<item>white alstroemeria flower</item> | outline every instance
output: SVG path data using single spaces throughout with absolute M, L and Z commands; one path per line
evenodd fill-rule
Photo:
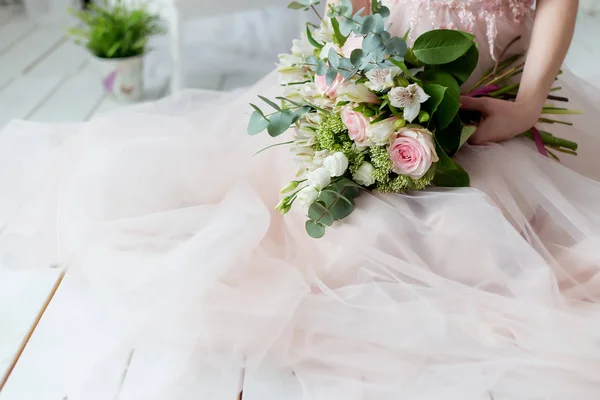
M 326 158 L 330 155 L 328 151 L 324 150 L 320 150 L 320 151 L 315 152 L 314 156 L 312 160 L 312 164 L 310 169 L 313 170 L 317 169 L 323 166 L 323 163 Z
M 392 67 L 394 68 L 373 69 L 367 72 L 366 77 L 370 80 L 364 84 L 370 89 L 374 91 L 380 92 L 388 88 L 395 87 L 394 78 L 399 75 L 400 69 L 396 67 Z
M 391 89 L 388 95 L 391 105 L 395 107 L 404 109 L 404 119 L 410 123 L 417 117 L 420 111 L 421 104 L 428 100 L 430 98 L 420 86 L 416 84 L 412 84 L 407 87 L 396 87 Z
M 331 177 L 338 177 L 343 175 L 347 170 L 349 165 L 349 161 L 347 157 L 341 152 L 337 152 L 324 159 L 323 163 L 323 167 L 330 173 Z
M 367 134 L 370 140 L 377 145 L 382 146 L 388 144 L 389 140 L 394 132 L 394 122 L 399 119 L 396 117 L 391 117 L 375 123 L 370 124 L 369 129 Z
M 366 187 L 373 185 L 375 182 L 374 174 L 375 168 L 371 163 L 367 162 L 363 162 L 353 175 L 353 178 L 355 182 Z
M 333 42 L 334 31 L 331 22 L 329 18 L 325 18 L 321 24 L 321 26 L 312 32 L 312 36 L 318 41 L 324 43 L 328 43 Z
M 305 56 L 307 57 L 314 54 L 315 47 L 309 42 L 305 32 L 304 31 L 299 39 L 294 39 L 292 43 L 293 43 L 291 51 L 293 55 L 298 56 Z
M 300 203 L 300 204 L 306 208 L 310 207 L 317 199 L 319 195 L 318 190 L 311 186 L 308 186 L 301 190 L 297 195 L 297 199 Z
M 308 185 L 320 191 L 326 187 L 331 183 L 331 177 L 329 172 L 324 168 L 319 168 L 314 171 L 310 172 L 306 177 Z
M 353 81 L 347 81 L 342 84 L 338 90 L 338 101 L 347 101 L 357 103 L 366 103 L 377 104 L 380 102 L 377 96 L 364 84 Z
M 279 84 L 284 85 L 295 82 L 301 82 L 305 81 L 303 61 L 301 58 L 292 54 L 280 54 L 279 57 L 278 71 L 279 73 Z

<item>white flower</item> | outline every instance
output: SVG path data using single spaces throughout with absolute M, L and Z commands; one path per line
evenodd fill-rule
M 379 99 L 368 87 L 363 84 L 352 81 L 347 81 L 342 84 L 338 90 L 338 101 L 347 101 L 359 103 L 370 103 L 375 104 L 379 103 Z
M 369 125 L 369 129 L 368 136 L 371 141 L 376 144 L 382 146 L 388 143 L 390 138 L 394 132 L 394 124 L 398 117 L 392 117 Z
M 337 152 L 332 155 L 327 157 L 323 162 L 323 167 L 329 171 L 331 177 L 338 177 L 343 175 L 347 170 L 349 165 L 349 161 L 347 157 L 341 152 Z
M 318 190 L 311 186 L 308 186 L 301 190 L 297 195 L 297 199 L 301 205 L 307 208 L 311 206 L 317 199 L 319 195 Z
M 305 31 L 301 35 L 300 39 L 293 39 L 293 45 L 291 51 L 293 55 L 300 56 L 308 56 L 313 55 L 315 48 L 308 40 Z
M 329 152 L 325 150 L 322 150 L 315 152 L 315 154 L 312 161 L 312 168 L 310 169 L 314 170 L 323 166 L 324 160 L 329 156 Z
M 390 104 L 395 107 L 404 108 L 404 119 L 410 123 L 418 116 L 420 109 L 420 104 L 428 100 L 430 96 L 427 95 L 421 87 L 416 84 L 412 84 L 407 87 L 396 87 L 391 89 L 388 96 L 389 96 Z
M 321 190 L 328 186 L 331 182 L 331 177 L 329 172 L 324 168 L 319 168 L 314 171 L 309 173 L 306 177 L 308 185 L 318 190 Z
M 364 84 L 371 90 L 379 92 L 384 90 L 395 86 L 394 79 L 400 72 L 400 68 L 394 67 L 393 68 L 373 69 L 367 72 L 366 77 L 370 80 Z
M 368 162 L 363 162 L 356 172 L 352 175 L 355 182 L 359 184 L 367 187 L 372 185 L 375 183 L 375 179 L 373 175 L 375 170 L 372 164 Z
M 303 61 L 300 57 L 290 54 L 283 54 L 279 56 L 280 63 L 278 64 L 279 80 L 279 84 L 284 85 L 296 82 L 302 82 L 306 80 L 304 74 L 304 68 L 302 65 Z

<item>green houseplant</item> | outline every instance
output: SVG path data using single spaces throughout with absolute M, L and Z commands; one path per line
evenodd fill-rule
M 68 34 L 78 44 L 85 46 L 94 57 L 101 73 L 104 89 L 109 94 L 120 100 L 131 101 L 139 100 L 143 95 L 143 57 L 148 49 L 148 43 L 151 37 L 163 33 L 164 29 L 159 16 L 150 12 L 145 5 L 133 6 L 128 6 L 121 0 L 110 1 L 104 0 L 100 3 L 91 5 L 87 10 L 69 10 L 80 21 L 79 25 L 68 30 Z

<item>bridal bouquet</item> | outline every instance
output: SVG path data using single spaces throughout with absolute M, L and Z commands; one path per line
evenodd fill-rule
M 394 37 L 387 31 L 390 10 L 374 0 L 369 14 L 363 9 L 354 11 L 349 0 L 343 0 L 329 7 L 327 18 L 321 18 L 320 26 L 308 25 L 301 39 L 295 40 L 290 54 L 280 56 L 279 74 L 281 85 L 285 87 L 285 95 L 272 100 L 258 96 L 271 110 L 264 111 L 256 105 L 248 126 L 248 134 L 254 135 L 266 130 L 271 137 L 278 137 L 293 127 L 293 139 L 270 146 L 289 145 L 298 169 L 295 179 L 282 189 L 284 197 L 276 208 L 285 215 L 296 201 L 308 209 L 307 233 L 314 238 L 322 238 L 327 227 L 349 215 L 355 207 L 355 199 L 363 189 L 394 193 L 424 189 L 432 185 L 440 187 L 469 187 L 469 174 L 452 158 L 476 129 L 476 117 L 463 122 L 460 111 L 460 86 L 468 80 L 478 63 L 478 48 L 471 33 L 451 30 L 436 30 L 425 33 L 416 39 L 411 49 L 407 47 L 406 38 Z M 496 70 L 472 95 L 507 97 L 517 88 L 501 85 L 510 74 L 496 78 Z M 290 4 L 290 8 L 316 11 L 317 0 L 299 0 Z M 546 133 L 545 140 L 560 149 L 566 144 Z M 514 61 L 502 65 L 502 74 Z M 532 132 L 532 137 L 538 138 L 539 133 Z

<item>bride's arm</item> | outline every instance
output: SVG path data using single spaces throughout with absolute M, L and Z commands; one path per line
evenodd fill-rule
M 472 138 L 472 143 L 479 144 L 507 140 L 529 129 L 536 123 L 553 82 L 563 63 L 573 36 L 578 6 L 578 0 L 538 0 L 536 10 L 536 16 L 529 49 L 519 92 L 516 100 L 513 104 L 502 100 L 461 98 L 464 107 L 481 111 L 484 115 L 484 119 L 479 128 Z

